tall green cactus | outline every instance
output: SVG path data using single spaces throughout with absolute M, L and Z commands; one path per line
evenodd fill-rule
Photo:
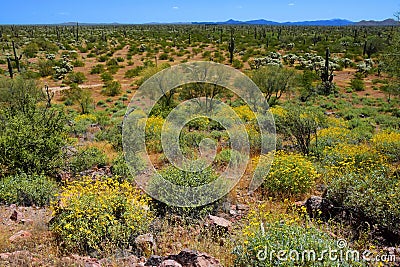
M 233 62 L 233 57 L 235 48 L 235 44 L 233 34 L 233 28 L 231 31 L 231 35 L 230 42 L 228 46 L 228 48 L 230 55 L 230 64 L 234 63 Z
M 11 80 L 13 77 L 13 70 L 10 57 L 7 57 L 7 61 L 8 69 L 10 76 Z
M 20 66 L 20 59 L 22 58 L 22 54 L 18 56 L 17 55 L 16 49 L 15 46 L 14 40 L 12 40 L 12 45 L 13 49 L 14 59 L 11 59 L 16 62 L 16 66 L 19 73 L 21 71 Z
M 330 64 L 329 60 L 330 56 L 330 51 L 328 47 L 326 50 L 325 61 L 325 65 L 320 75 L 322 83 L 322 93 L 326 95 L 329 95 L 334 87 L 333 80 L 333 69 L 334 68 L 330 69 Z
M 79 25 L 77 21 L 76 26 L 76 42 L 78 42 L 79 38 Z

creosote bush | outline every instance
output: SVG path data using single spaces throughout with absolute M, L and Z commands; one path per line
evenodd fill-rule
M 360 215 L 364 216 L 373 228 L 376 225 L 387 228 L 390 232 L 400 235 L 400 191 L 398 190 L 400 185 L 400 177 L 396 172 L 389 169 L 385 164 L 379 166 L 375 166 L 364 171 L 360 170 L 349 171 L 338 175 L 333 176 L 328 185 L 327 198 L 331 200 L 336 205 L 348 210 L 355 211 Z
M 72 171 L 76 173 L 79 172 L 90 169 L 91 168 L 97 166 L 102 166 L 106 164 L 106 155 L 101 150 L 96 147 L 86 147 L 78 150 L 77 154 L 73 156 L 71 160 L 70 161 L 70 167 Z
M 115 179 L 111 178 L 106 178 L 94 181 L 88 177 L 80 180 L 68 182 L 62 187 L 62 191 L 58 197 L 58 202 L 54 202 L 51 206 L 54 217 L 50 223 L 50 227 L 57 237 L 63 247 L 69 251 L 89 252 L 94 251 L 111 252 L 118 248 L 126 248 L 133 243 L 134 238 L 138 235 L 146 232 L 154 217 L 153 213 L 149 207 L 149 198 L 137 189 L 127 182 L 119 182 Z
M 162 178 L 155 176 L 149 181 L 148 189 L 152 194 L 157 196 L 157 199 L 163 202 L 156 201 L 158 212 L 161 214 L 170 213 L 178 215 L 184 218 L 201 218 L 209 214 L 214 212 L 218 202 L 211 203 L 207 205 L 198 207 L 175 207 L 167 203 L 182 203 L 189 204 L 193 197 L 192 195 L 183 194 L 176 195 L 166 189 L 164 179 L 169 182 L 175 185 L 194 188 L 211 183 L 218 178 L 218 174 L 210 167 L 203 168 L 204 163 L 200 162 L 201 163 L 194 163 L 188 167 L 189 171 L 182 170 L 174 166 L 168 166 L 161 170 Z M 200 197 L 208 198 L 210 196 L 222 191 L 226 190 L 225 185 L 226 184 L 216 183 L 215 187 L 209 191 L 208 190 L 196 191 Z
M 45 206 L 51 203 L 49 202 L 55 199 L 55 195 L 58 191 L 58 187 L 56 182 L 49 178 L 43 175 L 39 175 L 35 174 L 31 175 L 22 174 L 18 174 L 13 176 L 9 176 L 2 179 L 0 179 L 0 203 L 9 204 L 14 204 L 26 206 L 34 205 L 39 206 Z

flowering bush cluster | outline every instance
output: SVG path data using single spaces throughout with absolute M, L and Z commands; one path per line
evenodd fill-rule
M 105 251 L 116 248 L 128 246 L 135 236 L 145 232 L 155 216 L 149 207 L 149 198 L 145 196 L 137 189 L 127 182 L 120 182 L 111 178 L 105 178 L 102 180 L 93 180 L 89 178 L 84 178 L 81 180 L 68 182 L 64 185 L 56 203 L 52 203 L 51 207 L 54 217 L 51 222 L 50 226 L 53 231 L 66 249 L 70 250 L 85 251 Z
M 375 134 L 371 140 L 371 142 L 372 146 L 378 151 L 386 156 L 393 161 L 399 161 L 400 159 L 400 132 L 396 132 L 384 131 L 386 132 L 382 132 Z
M 307 253 L 303 259 L 301 254 L 306 251 L 313 251 L 318 258 L 323 254 L 325 250 L 333 249 L 338 249 L 337 242 L 334 238 L 321 231 L 311 223 L 302 223 L 300 218 L 297 216 L 288 215 L 278 218 L 266 210 L 265 203 L 250 211 L 247 218 L 249 222 L 243 232 L 244 240 L 243 245 L 235 247 L 233 254 L 236 254 L 235 266 L 337 266 L 338 262 L 328 257 L 324 257 L 320 262 L 311 257 L 307 257 Z M 339 263 L 343 266 L 363 266 L 361 262 L 352 262 L 344 259 Z M 296 252 L 300 254 L 296 258 Z
M 310 191 L 314 185 L 316 180 L 319 176 L 312 162 L 303 155 L 295 153 L 286 153 L 282 151 L 278 151 L 275 155 L 270 171 L 264 180 L 263 187 L 267 190 L 269 194 L 276 195 L 299 195 L 304 194 Z

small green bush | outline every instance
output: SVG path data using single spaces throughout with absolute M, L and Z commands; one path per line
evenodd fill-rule
M 158 177 L 154 177 L 149 181 L 148 189 L 152 196 L 157 196 L 158 201 L 156 201 L 156 207 L 161 214 L 166 213 L 173 213 L 181 216 L 185 218 L 196 218 L 203 217 L 215 211 L 217 204 L 216 202 L 204 206 L 196 207 L 177 207 L 167 205 L 172 202 L 189 203 L 194 196 L 182 194 L 176 195 L 168 191 L 164 185 L 164 179 L 176 185 L 195 188 L 213 182 L 219 177 L 212 169 L 211 167 L 203 168 L 203 163 L 200 162 L 189 166 L 188 171 L 182 170 L 174 166 L 165 167 L 160 173 L 162 176 L 162 180 Z M 202 196 L 200 197 L 209 197 L 209 194 L 214 194 L 224 190 L 226 185 L 222 184 L 219 184 L 210 191 L 199 192 Z
M 69 164 L 72 171 L 76 173 L 86 170 L 87 170 L 95 166 L 102 166 L 106 164 L 106 155 L 102 151 L 95 147 L 88 147 L 90 148 L 85 148 L 79 149 L 76 155 L 72 157 Z
M 231 167 L 237 166 L 244 163 L 245 161 L 246 163 L 245 158 L 239 151 L 230 149 L 224 149 L 216 155 L 215 160 L 214 160 L 217 165 L 221 167 L 228 166 L 231 161 Z
M 21 174 L 17 174 L 19 175 L 10 176 L 0 179 L 0 203 L 9 204 L 14 204 L 26 206 L 36 205 L 37 206 L 44 206 L 49 205 L 51 201 L 55 199 L 55 196 L 58 191 L 57 183 L 49 178 L 43 175 L 37 175 L 35 174 L 31 175 Z
M 94 66 L 91 69 L 90 74 L 100 74 L 104 72 L 105 70 L 104 65 L 100 64 L 98 64 Z
M 351 80 L 351 88 L 355 90 L 356 91 L 364 91 L 365 89 L 365 85 L 363 80 L 358 78 L 355 78 Z
M 236 59 L 234 59 L 232 63 L 232 66 L 237 69 L 239 69 L 243 68 L 243 64 L 240 60 Z
M 72 65 L 75 67 L 84 67 L 85 65 L 86 64 L 82 61 L 80 60 L 76 60 L 72 62 Z
M 111 126 L 104 129 L 96 133 L 95 137 L 97 141 L 107 141 L 112 144 L 113 148 L 119 151 L 123 150 L 122 149 L 122 122 L 114 122 Z
M 400 192 L 398 189 L 400 185 L 400 177 L 395 173 L 391 172 L 388 168 L 381 165 L 380 167 L 369 168 L 366 166 L 365 172 L 349 172 L 334 176 L 328 185 L 327 198 L 334 202 L 336 206 L 342 207 L 348 210 L 352 210 L 357 211 L 362 214 L 372 223 L 385 227 L 394 233 L 400 234 Z
M 82 84 L 86 79 L 84 73 L 80 72 L 72 72 L 68 74 L 65 81 L 67 84 L 71 84 L 73 83 L 78 84 Z
M 143 69 L 143 66 L 138 66 L 134 68 L 126 71 L 124 77 L 127 78 L 133 78 L 138 76 Z
M 330 267 L 338 266 L 338 261 L 331 259 L 326 251 L 330 249 L 333 250 L 338 249 L 337 241 L 326 233 L 322 232 L 314 226 L 306 226 L 296 223 L 292 223 L 288 220 L 284 220 L 265 224 L 257 230 L 253 230 L 248 233 L 249 237 L 246 240 L 244 244 L 236 247 L 233 252 L 236 256 L 235 262 L 235 266 L 263 266 L 267 267 L 280 266 L 332 266 Z M 352 262 L 345 259 L 340 262 L 340 266 L 350 267 L 353 266 L 367 266 L 360 262 Z M 305 254 L 304 261 L 301 254 L 306 251 L 311 251 L 315 252 L 315 260 L 311 254 Z M 324 260 L 320 261 L 318 259 L 321 255 L 325 255 Z M 299 258 L 296 257 L 296 253 L 290 251 L 299 252 Z M 282 251 L 284 252 L 278 255 Z
M 115 81 L 110 81 L 106 82 L 105 87 L 102 91 L 106 96 L 115 96 L 121 93 L 121 86 L 120 82 L 113 80 Z

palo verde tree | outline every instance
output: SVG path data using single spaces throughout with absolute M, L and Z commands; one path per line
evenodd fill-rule
M 400 32 L 396 32 L 396 33 L 393 39 L 392 45 L 387 48 L 383 54 L 381 60 L 383 64 L 383 70 L 388 74 L 391 79 L 388 85 L 383 87 L 383 91 L 388 95 L 388 100 L 390 103 L 391 96 L 400 96 Z M 395 15 L 400 25 L 400 12 L 396 12 Z
M 79 87 L 77 83 L 72 83 L 69 89 L 68 90 L 64 90 L 63 93 L 71 100 L 79 105 L 81 115 L 82 114 L 87 114 L 89 113 L 93 103 L 92 95 L 90 90 L 88 89 L 83 88 Z
M 252 71 L 250 74 L 250 77 L 253 81 L 260 89 L 264 95 L 269 105 L 271 106 L 277 103 L 277 102 L 284 93 L 289 93 L 293 90 L 297 76 L 296 72 L 294 70 L 285 68 L 278 66 L 270 65 L 272 66 L 264 66 Z
M 281 134 L 297 148 L 301 152 L 304 154 L 309 154 L 312 150 L 311 141 L 314 136 L 318 142 L 317 134 L 317 130 L 325 125 L 325 117 L 323 113 L 319 110 L 313 107 L 302 107 L 298 105 L 292 104 L 287 104 L 285 107 L 285 112 L 281 115 L 275 117 L 275 121 L 277 129 L 277 132 Z M 318 144 L 316 141 L 316 146 Z
M 29 174 L 34 173 L 55 174 L 58 168 L 62 167 L 62 148 L 66 143 L 66 126 L 65 113 L 61 110 L 50 106 L 46 100 L 46 95 L 38 86 L 35 81 L 29 80 L 25 80 L 20 76 L 15 79 L 0 79 L 0 176 L 22 172 Z

